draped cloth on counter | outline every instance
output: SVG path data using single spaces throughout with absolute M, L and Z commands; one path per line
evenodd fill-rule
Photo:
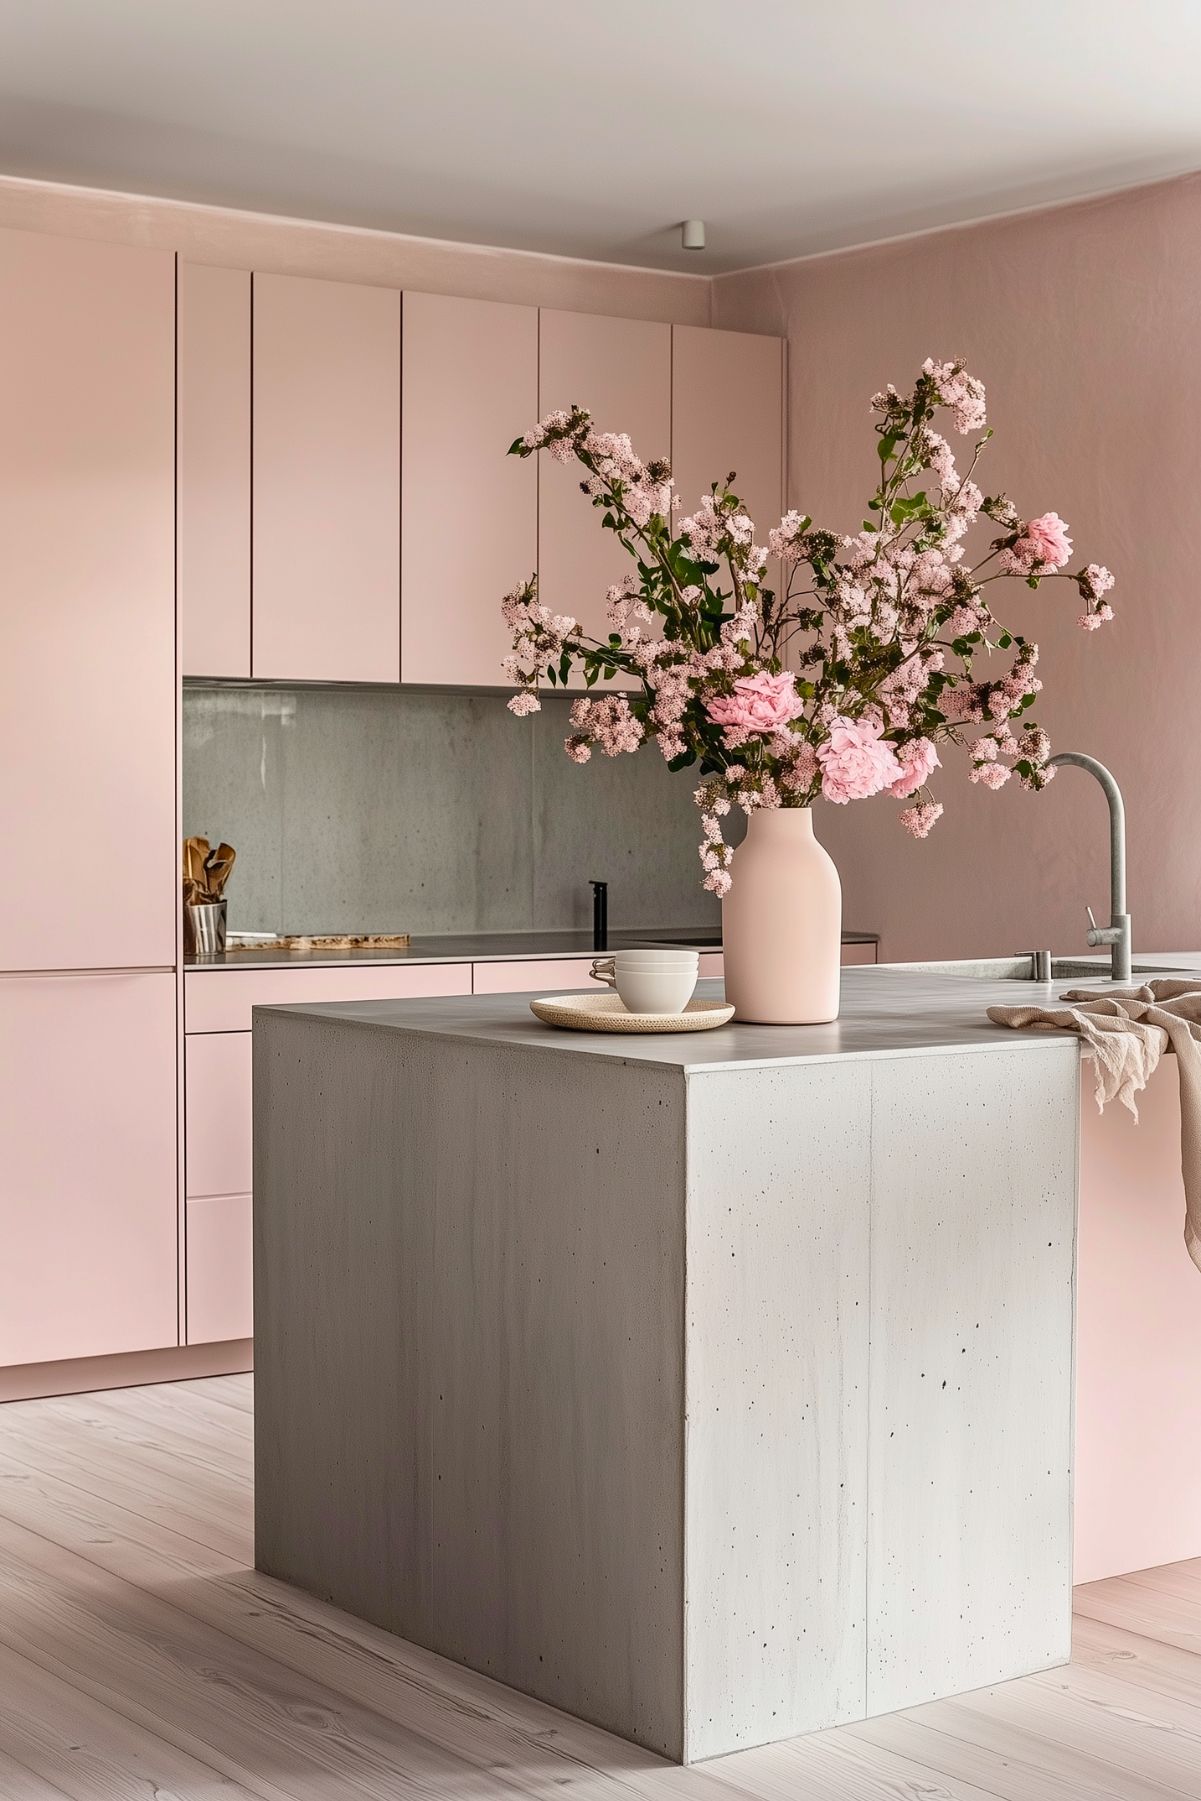
M 1201 1270 L 1201 979 L 1155 979 L 1137 988 L 1096 991 L 1079 989 L 1066 992 L 1050 1006 L 1030 1004 L 988 1007 L 988 1017 L 998 1024 L 1018 1028 L 1066 1029 L 1077 1032 L 1092 1050 L 1096 1098 L 1099 1110 L 1115 1097 L 1138 1119 L 1135 1095 L 1145 1087 L 1170 1042 L 1179 1066 L 1181 1114 L 1181 1157 L 1186 1206 L 1184 1234 L 1187 1251 L 1195 1265 Z

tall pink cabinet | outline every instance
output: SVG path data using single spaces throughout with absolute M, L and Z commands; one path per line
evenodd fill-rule
M 400 680 L 400 294 L 385 287 L 258 273 L 253 278 L 252 672 L 256 679 L 392 682 Z
M 157 1347 L 176 1342 L 176 792 L 174 418 L 175 258 L 169 253 L 2 230 L 0 236 L 0 763 L 7 775 L 0 787 L 0 1145 L 0 1365 Z
M 605 635 L 605 590 L 627 565 L 559 463 L 504 454 L 540 411 L 578 401 L 649 454 L 671 455 L 688 491 L 736 462 L 750 473 L 752 501 L 772 513 L 780 490 L 780 343 L 634 320 L 186 261 L 167 251 L 0 229 L 0 815 L 0 1391 L 25 1393 L 28 1367 L 240 1343 L 250 1332 L 249 1010 L 237 972 L 194 973 L 186 1010 L 179 949 L 180 677 L 503 687 L 500 592 L 537 569 L 545 600 Z M 302 998 L 294 983 L 316 980 L 327 997 L 471 991 L 465 966 L 274 973 L 276 998 Z M 529 979 L 487 968 L 482 984 Z
M 588 407 L 599 430 L 626 432 L 644 459 L 671 457 L 671 326 L 666 324 L 542 309 L 539 316 L 539 415 L 579 403 Z M 538 575 L 541 599 L 556 612 L 575 616 L 588 636 L 606 640 L 611 629 L 606 614 L 606 590 L 634 567 L 613 533 L 603 530 L 599 513 L 580 489 L 581 470 L 577 464 L 562 464 L 545 455 L 539 459 Z

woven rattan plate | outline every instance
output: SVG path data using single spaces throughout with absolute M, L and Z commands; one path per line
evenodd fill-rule
M 734 1007 L 723 1002 L 701 999 L 690 1000 L 682 1013 L 669 1015 L 639 1014 L 628 1011 L 615 993 L 586 993 L 537 998 L 529 1003 L 532 1012 L 545 1023 L 567 1029 L 598 1032 L 635 1034 L 693 1032 L 713 1029 L 728 1022 L 733 1017 Z

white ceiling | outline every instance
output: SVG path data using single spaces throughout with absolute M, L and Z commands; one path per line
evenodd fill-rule
M 1091 193 L 1201 167 L 1201 0 L 590 0 L 0 0 L 0 172 L 423 234 L 710 274 Z M 675 224 L 688 215 L 708 220 L 709 250 L 684 253 Z

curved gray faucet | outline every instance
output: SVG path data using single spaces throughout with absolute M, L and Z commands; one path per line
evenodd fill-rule
M 1097 927 L 1091 907 L 1087 909 L 1090 925 L 1087 940 L 1090 946 L 1110 945 L 1111 949 L 1111 974 L 1115 983 L 1131 982 L 1131 920 L 1126 908 L 1126 856 L 1124 804 L 1118 784 L 1111 772 L 1097 760 L 1083 753 L 1065 752 L 1051 757 L 1048 766 L 1077 765 L 1093 775 L 1106 794 L 1110 815 L 1111 887 L 1110 922 L 1108 927 Z

